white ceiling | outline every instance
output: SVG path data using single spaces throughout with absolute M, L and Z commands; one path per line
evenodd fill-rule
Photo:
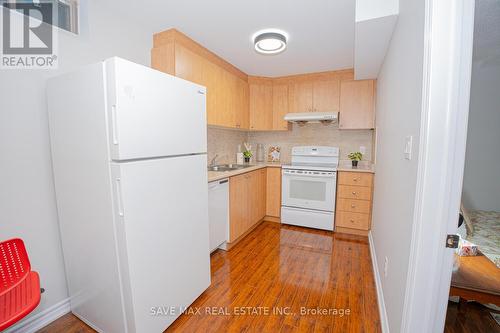
M 355 0 L 256 0 L 248 1 L 226 0 L 184 0 L 180 1 L 136 0 L 106 0 L 114 3 L 117 13 L 147 29 L 152 33 L 175 27 L 248 74 L 266 76 L 275 76 L 349 68 L 353 68 L 355 8 Z M 287 32 L 290 36 L 287 50 L 281 54 L 273 56 L 258 55 L 254 50 L 251 35 L 257 31 L 266 28 L 278 28 Z
M 479 63 L 483 66 L 500 66 L 500 0 L 476 0 L 474 36 L 474 61 Z

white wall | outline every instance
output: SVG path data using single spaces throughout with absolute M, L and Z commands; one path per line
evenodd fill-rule
M 375 179 L 372 234 L 378 267 L 380 275 L 390 332 L 400 332 L 405 294 L 413 219 L 418 157 L 422 89 L 424 33 L 424 1 L 401 0 L 399 4 L 399 17 L 385 59 L 378 77 L 377 90 L 377 121 L 376 172 Z M 405 160 L 403 153 L 405 138 L 408 134 L 413 136 L 413 160 Z M 384 276 L 384 258 L 388 258 L 388 275 Z
M 150 50 L 152 43 L 152 36 L 126 21 L 120 19 L 111 8 L 100 0 L 82 1 L 82 32 L 78 36 L 65 32 L 59 32 L 59 70 L 0 70 L 0 241 L 17 236 L 25 241 L 33 269 L 40 273 L 41 285 L 47 290 L 42 296 L 41 304 L 35 312 L 41 311 L 67 298 L 67 292 L 59 233 L 51 162 L 45 93 L 45 79 L 62 71 L 66 71 L 116 55 L 149 66 Z
M 479 62 L 474 62 L 472 70 L 470 109 L 468 127 L 467 146 L 463 188 L 463 202 L 468 209 L 500 211 L 500 177 L 498 173 L 500 165 L 500 95 L 499 91 L 500 83 L 500 66 L 483 65 Z

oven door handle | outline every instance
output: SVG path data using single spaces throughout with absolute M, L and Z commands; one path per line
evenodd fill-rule
M 316 178 L 320 178 L 331 179 L 336 177 L 335 173 L 331 174 L 312 174 L 294 173 L 290 173 L 286 171 L 283 171 L 283 176 L 299 177 Z

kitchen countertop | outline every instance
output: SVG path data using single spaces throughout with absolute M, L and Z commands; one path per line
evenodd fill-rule
M 283 163 L 261 162 L 263 163 L 256 163 L 246 168 L 237 170 L 220 172 L 222 171 L 208 171 L 208 182 L 216 181 L 219 180 L 235 176 L 267 167 L 281 167 Z M 375 173 L 374 164 L 370 163 L 359 163 L 357 168 L 353 168 L 350 161 L 341 161 L 336 171 L 353 172 Z
M 241 174 L 246 173 L 260 169 L 268 167 L 281 167 L 281 163 L 263 162 L 261 163 L 251 164 L 251 166 L 247 167 L 247 168 L 229 171 L 208 171 L 208 182 L 216 181 L 219 180 L 235 176 Z
M 338 166 L 337 171 L 357 172 L 374 173 L 375 173 L 375 165 L 372 163 L 368 162 L 362 163 L 358 163 L 358 167 L 353 169 L 351 161 L 341 161 Z

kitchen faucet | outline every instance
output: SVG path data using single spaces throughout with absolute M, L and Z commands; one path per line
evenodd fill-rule
M 213 158 L 210 163 L 210 166 L 215 166 L 216 160 L 218 156 L 218 154 L 216 154 Z

